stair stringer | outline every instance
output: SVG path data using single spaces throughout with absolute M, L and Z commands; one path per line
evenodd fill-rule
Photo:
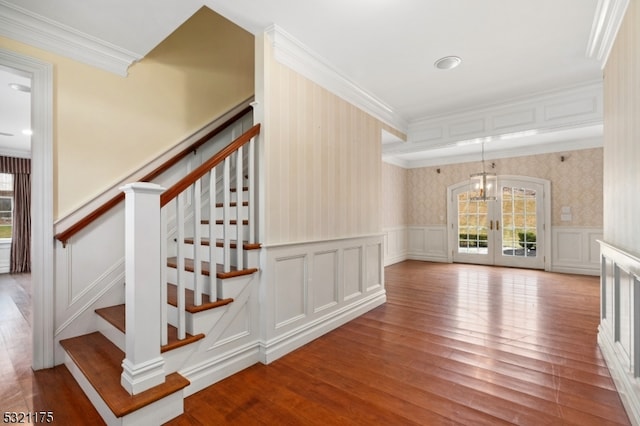
M 184 390 L 186 397 L 259 362 L 258 295 L 260 271 L 250 275 L 233 278 L 238 283 L 240 279 L 244 280 L 243 287 L 237 294 L 232 303 L 228 305 L 228 310 L 212 328 L 205 334 L 205 338 L 191 345 L 194 349 L 189 354 L 185 352 L 180 355 L 181 360 L 165 358 L 167 365 L 173 368 L 178 362 L 182 365 L 176 371 L 189 380 L 191 384 Z

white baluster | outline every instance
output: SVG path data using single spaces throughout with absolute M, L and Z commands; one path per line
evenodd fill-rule
M 249 142 L 248 167 L 248 185 L 249 189 L 248 212 L 247 218 L 249 223 L 249 243 L 254 244 L 256 241 L 255 222 L 254 213 L 256 206 L 255 170 L 255 138 L 251 138 Z
M 228 157 L 224 160 L 223 173 L 223 246 L 224 244 L 223 253 L 224 251 L 223 262 L 224 272 L 230 272 L 231 268 L 230 253 L 231 232 L 230 227 L 230 200 L 231 196 L 230 179 L 230 157 Z
M 242 212 L 243 190 L 244 177 L 243 174 L 243 148 L 241 145 L 236 152 L 236 186 L 237 188 L 236 205 L 236 261 L 237 270 L 243 270 L 243 224 L 241 212 Z
M 184 240 L 185 238 L 184 225 L 185 191 L 178 195 L 176 206 L 177 206 L 176 217 L 177 241 L 177 310 L 178 316 L 177 321 L 178 339 L 183 340 L 186 336 L 185 291 L 186 274 L 185 267 Z
M 193 246 L 194 254 L 193 258 L 194 264 L 194 279 L 193 283 L 194 295 L 194 304 L 199 307 L 202 303 L 202 272 L 201 239 L 201 180 L 199 179 L 192 185 L 193 189 L 193 211 L 194 231 Z
M 213 301 L 217 300 L 216 268 L 216 258 L 215 254 L 216 250 L 216 201 L 217 190 L 216 173 L 216 167 L 209 172 L 209 192 L 210 190 L 209 199 L 209 260 L 210 264 L 209 269 L 210 300 Z
M 168 345 L 168 300 L 167 289 L 168 285 L 167 272 L 167 266 L 168 250 L 167 246 L 168 232 L 168 221 L 167 217 L 168 213 L 167 208 L 161 208 L 161 234 L 160 271 L 160 295 L 161 293 L 160 302 L 161 345 Z

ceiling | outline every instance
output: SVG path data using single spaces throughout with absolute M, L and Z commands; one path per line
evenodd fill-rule
M 592 28 L 601 6 L 599 0 L 402 0 L 307 0 L 180 0 L 114 0 L 107 2 L 99 0 L 49 0 L 0 0 L 0 13 L 24 13 L 78 34 L 84 35 L 137 60 L 144 56 L 204 4 L 257 36 L 274 23 L 347 80 L 391 112 L 396 126 L 408 134 L 413 123 L 535 95 L 554 90 L 602 81 L 601 62 L 586 54 L 593 35 Z M 409 160 L 442 155 L 442 146 L 431 148 L 423 146 L 402 153 Z M 438 70 L 433 65 L 436 60 L 446 55 L 456 55 L 463 59 L 461 66 L 452 70 Z M 579 137 L 598 137 L 602 128 L 591 124 L 577 133 Z M 565 131 L 557 133 L 559 138 L 577 137 Z M 503 149 L 496 145 L 487 144 L 487 151 Z M 545 132 L 545 139 L 553 138 L 552 132 Z M 519 144 L 540 143 L 533 139 Z M 452 144 L 446 154 L 451 155 Z

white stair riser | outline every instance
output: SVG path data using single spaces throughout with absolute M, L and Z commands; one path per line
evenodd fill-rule
M 248 206 L 240 206 L 240 213 L 241 219 L 248 219 Z M 216 208 L 216 213 L 215 217 L 219 220 L 223 219 L 224 215 L 224 209 L 221 207 Z M 238 209 L 235 207 L 230 207 L 230 218 L 236 219 L 237 215 L 236 210 Z M 203 212 L 202 218 L 208 218 L 208 213 L 205 217 L 205 212 Z
M 221 264 L 223 259 L 223 247 L 216 247 L 214 250 L 214 256 L 215 262 L 213 263 Z M 201 260 L 205 261 L 210 262 L 209 255 L 209 246 L 200 245 L 200 252 Z M 194 259 L 194 247 L 191 243 L 184 246 L 185 252 L 185 257 L 190 259 Z M 236 267 L 236 253 L 237 249 L 234 248 L 230 249 L 231 257 L 231 265 Z M 247 268 L 247 252 L 255 250 L 244 250 L 243 257 L 243 266 Z M 256 264 L 252 264 L 254 268 Z
M 201 333 L 207 334 L 211 329 L 226 312 L 228 308 L 228 304 L 214 309 L 211 309 L 193 314 L 186 311 L 185 320 L 185 327 L 187 333 L 194 335 Z M 168 319 L 169 323 L 177 328 L 177 308 L 170 305 L 168 307 Z
M 215 238 L 221 239 L 224 238 L 224 225 L 215 225 Z M 200 229 L 201 237 L 208 237 L 209 233 L 209 224 L 203 224 Z M 242 225 L 241 234 L 243 240 L 248 240 L 249 232 L 248 225 Z M 231 239 L 235 240 L 237 233 L 237 225 L 230 225 L 229 229 L 231 234 Z
M 219 299 L 225 299 L 237 297 L 237 288 L 243 288 L 239 283 L 243 283 L 252 278 L 253 274 L 243 275 L 237 277 L 223 279 L 215 278 L 217 293 L 216 297 Z M 185 287 L 192 290 L 194 286 L 193 278 L 193 272 L 185 271 Z M 175 284 L 177 281 L 177 272 L 175 268 L 167 268 L 167 278 L 170 282 Z M 203 289 L 206 294 L 211 294 L 208 290 L 209 286 L 209 277 L 206 275 L 201 275 L 199 278 Z

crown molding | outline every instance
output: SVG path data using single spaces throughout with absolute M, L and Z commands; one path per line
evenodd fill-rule
M 57 54 L 123 76 L 127 76 L 129 66 L 143 57 L 143 56 L 119 47 L 27 10 L 4 0 L 0 0 L 0 35 Z
M 290 68 L 348 102 L 360 108 L 374 117 L 398 130 L 405 132 L 409 123 L 398 114 L 394 112 L 392 108 L 359 86 L 334 67 L 324 58 L 314 52 L 298 40 L 277 25 L 272 25 L 264 31 L 272 45 L 276 61 Z
M 587 57 L 593 58 L 600 62 L 602 69 L 605 66 L 619 29 L 629 4 L 630 0 L 598 0 L 586 53 Z

